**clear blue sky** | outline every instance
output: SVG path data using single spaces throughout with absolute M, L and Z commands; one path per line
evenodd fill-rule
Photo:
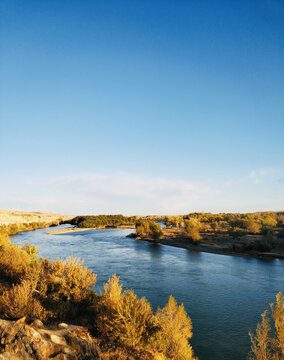
M 2 0 L 0 6 L 0 42 L 1 46 L 0 81 L 1 100 L 0 147 L 1 174 L 0 179 L 0 208 L 59 211 L 67 213 L 185 213 L 191 211 L 231 211 L 284 210 L 284 2 L 280 0 L 94 0 L 74 1 Z

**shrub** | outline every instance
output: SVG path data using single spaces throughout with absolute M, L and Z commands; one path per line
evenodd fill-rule
M 59 271 L 57 275 L 61 278 L 61 286 L 60 291 L 62 295 L 66 297 L 67 301 L 71 301 L 78 302 L 85 300 L 88 295 L 91 288 L 95 286 L 96 282 L 97 275 L 93 273 L 89 268 L 83 266 L 84 260 L 77 259 L 73 257 L 68 257 L 65 262 L 60 261 L 60 264 L 58 269 Z
M 170 216 L 166 218 L 166 226 L 170 226 L 177 227 L 183 225 L 184 221 L 183 222 L 183 217 L 181 216 Z
M 9 236 L 6 230 L 0 228 L 0 251 L 5 249 L 6 246 L 10 244 Z
M 88 312 L 96 297 L 94 292 L 90 289 L 96 285 L 96 274 L 92 273 L 87 267 L 83 267 L 83 262 L 72 257 L 64 261 L 49 261 L 45 259 L 41 259 L 34 264 L 29 274 L 28 274 L 32 281 L 37 282 L 36 289 L 39 295 L 39 299 L 48 312 L 49 316 L 59 319 L 68 319 L 84 314 Z
M 27 315 L 28 311 L 29 303 L 31 302 L 31 298 L 32 288 L 31 283 L 27 281 L 23 281 L 20 285 L 13 285 L 11 289 L 4 291 L 0 298 L 0 309 L 1 317 L 8 319 L 17 319 Z
M 29 245 L 25 243 L 24 244 L 22 247 L 23 250 L 30 256 L 31 262 L 35 262 L 37 260 L 37 256 L 38 252 L 39 252 L 37 247 L 33 245 Z
M 244 224 L 245 224 L 245 228 L 249 233 L 256 234 L 260 232 L 261 230 L 261 225 L 255 221 L 251 219 L 247 219 L 249 220 L 246 220 Z
M 30 256 L 24 251 L 17 246 L 12 244 L 8 244 L 8 245 L 4 247 L 0 253 L 0 273 L 8 280 L 14 282 L 18 282 L 25 277 L 25 275 L 31 262 Z
M 114 275 L 104 286 L 104 294 L 101 295 L 101 300 L 99 308 L 98 321 L 98 328 L 103 336 L 114 342 L 126 345 L 143 347 L 149 344 L 153 335 L 157 329 L 155 325 L 155 319 L 150 304 L 144 297 L 140 299 L 135 295 L 133 291 L 127 291 L 122 294 L 122 287 L 119 283 L 119 278 Z
M 155 239 L 159 239 L 163 234 L 162 230 L 160 225 L 153 221 L 150 221 L 149 224 L 150 232 L 150 236 L 151 236 Z
M 266 215 L 261 221 L 263 226 L 274 227 L 277 225 L 277 221 L 271 216 L 270 215 Z
M 154 221 L 146 221 L 140 220 L 136 222 L 136 234 L 139 236 L 147 236 L 147 235 L 155 239 L 159 239 L 163 234 L 161 227 L 161 226 Z
M 168 303 L 163 309 L 158 309 L 156 315 L 157 323 L 160 328 L 157 338 L 156 346 L 158 350 L 162 352 L 167 357 L 174 360 L 188 360 L 195 359 L 193 355 L 193 350 L 188 341 L 192 336 L 192 324 L 190 319 L 185 312 L 183 304 L 178 306 L 176 302 L 172 296 L 170 296 Z
M 199 241 L 201 238 L 199 231 L 200 231 L 200 225 L 199 221 L 193 218 L 184 221 L 185 225 L 185 234 L 189 237 L 194 241 Z
M 267 310 L 261 315 L 262 319 L 261 323 L 258 323 L 255 335 L 250 330 L 249 335 L 252 343 L 251 348 L 251 352 L 249 355 L 249 360 L 277 360 L 284 359 L 284 300 L 283 296 L 280 291 L 276 296 L 276 304 L 270 304 L 271 314 L 273 321 L 273 326 L 271 329 L 270 321 Z

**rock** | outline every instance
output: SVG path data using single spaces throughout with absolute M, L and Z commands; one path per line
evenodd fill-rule
M 66 344 L 66 340 L 64 338 L 54 334 L 51 334 L 50 337 L 50 339 L 54 344 L 61 345 L 65 346 Z
M 67 360 L 68 358 L 65 354 L 61 353 L 57 354 L 54 358 L 53 356 L 53 360 Z
M 68 324 L 64 323 L 60 323 L 57 325 L 58 329 L 68 329 L 69 325 L 68 327 Z
M 40 328 L 38 329 L 44 328 L 44 325 L 41 320 L 37 319 L 33 321 L 30 325 L 36 328 Z
M 25 316 L 21 318 L 16 321 L 16 323 L 21 324 L 25 324 L 26 320 L 26 316 Z
M 72 331 L 67 324 L 62 325 L 68 329 L 40 328 L 14 322 L 15 321 L 0 320 L 0 360 L 75 360 L 81 359 L 88 360 L 99 360 L 99 347 L 94 338 L 91 337 L 86 328 L 81 327 L 77 327 Z

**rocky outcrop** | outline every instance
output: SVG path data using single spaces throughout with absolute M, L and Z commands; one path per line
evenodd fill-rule
M 0 320 L 0 360 L 91 360 L 154 360 L 155 358 L 152 354 L 147 351 L 127 346 L 122 346 L 118 347 L 113 344 L 102 342 L 98 339 L 91 337 L 87 328 L 63 323 L 46 328 L 40 320 L 36 320 L 29 325 L 25 324 L 25 319 L 23 318 L 17 321 Z
M 0 320 L 0 360 L 46 360 L 50 359 L 59 360 L 82 360 L 101 359 L 99 355 L 99 348 L 96 340 L 90 336 L 86 328 L 63 324 L 54 329 L 48 329 L 38 320 L 29 325 L 24 324 L 11 321 Z

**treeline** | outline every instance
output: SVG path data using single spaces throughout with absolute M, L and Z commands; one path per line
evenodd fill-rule
M 177 226 L 184 227 L 186 220 L 195 219 L 198 224 L 199 222 L 200 229 L 205 232 L 224 232 L 228 231 L 232 228 L 236 228 L 244 230 L 250 233 L 259 233 L 262 229 L 278 226 L 276 225 L 283 226 L 284 222 L 284 212 L 258 212 L 254 213 L 246 213 L 242 214 L 228 213 L 213 214 L 209 213 L 191 213 L 184 215 L 170 216 L 166 218 L 166 226 Z
M 67 222 L 80 228 L 104 228 L 111 227 L 113 228 L 121 226 L 134 226 L 137 219 L 137 217 L 136 216 L 132 216 L 128 217 L 121 215 L 98 215 L 94 216 L 78 216 Z
M 37 248 L 31 245 L 25 245 L 21 248 L 11 243 L 7 232 L 1 230 L 0 238 L 0 318 L 15 320 L 25 317 L 28 323 L 38 319 L 46 323 L 66 321 L 70 320 L 79 323 L 88 324 L 88 328 L 92 335 L 98 339 L 103 348 L 110 348 L 112 357 L 108 357 L 104 359 L 127 359 L 131 357 L 120 357 L 121 349 L 131 354 L 139 351 L 139 356 L 134 359 L 161 360 L 171 359 L 180 360 L 191 360 L 196 359 L 188 341 L 192 336 L 192 324 L 184 309 L 183 305 L 178 305 L 172 295 L 164 308 L 158 310 L 154 313 L 149 302 L 144 298 L 138 298 L 131 289 L 124 292 L 118 278 L 115 274 L 104 286 L 104 292 L 99 295 L 93 290 L 96 283 L 97 275 L 87 268 L 83 266 L 83 262 L 72 257 L 65 260 L 57 260 L 37 259 Z
M 20 232 L 36 230 L 37 229 L 46 228 L 52 226 L 56 226 L 60 225 L 63 221 L 62 219 L 57 219 L 59 220 L 47 221 L 26 222 L 19 223 L 4 224 L 0 225 L 0 232 L 8 234 L 9 236 L 14 235 Z
M 184 229 L 184 233 L 194 241 L 199 241 L 205 234 L 227 234 L 237 240 L 246 235 L 263 235 L 263 242 L 258 244 L 260 250 L 267 251 L 271 246 L 271 241 L 275 235 L 279 238 L 284 238 L 284 212 L 257 212 L 255 213 L 239 214 L 221 213 L 223 214 L 199 213 L 192 213 L 182 216 L 171 216 L 166 218 L 166 225 L 169 227 L 178 227 Z

